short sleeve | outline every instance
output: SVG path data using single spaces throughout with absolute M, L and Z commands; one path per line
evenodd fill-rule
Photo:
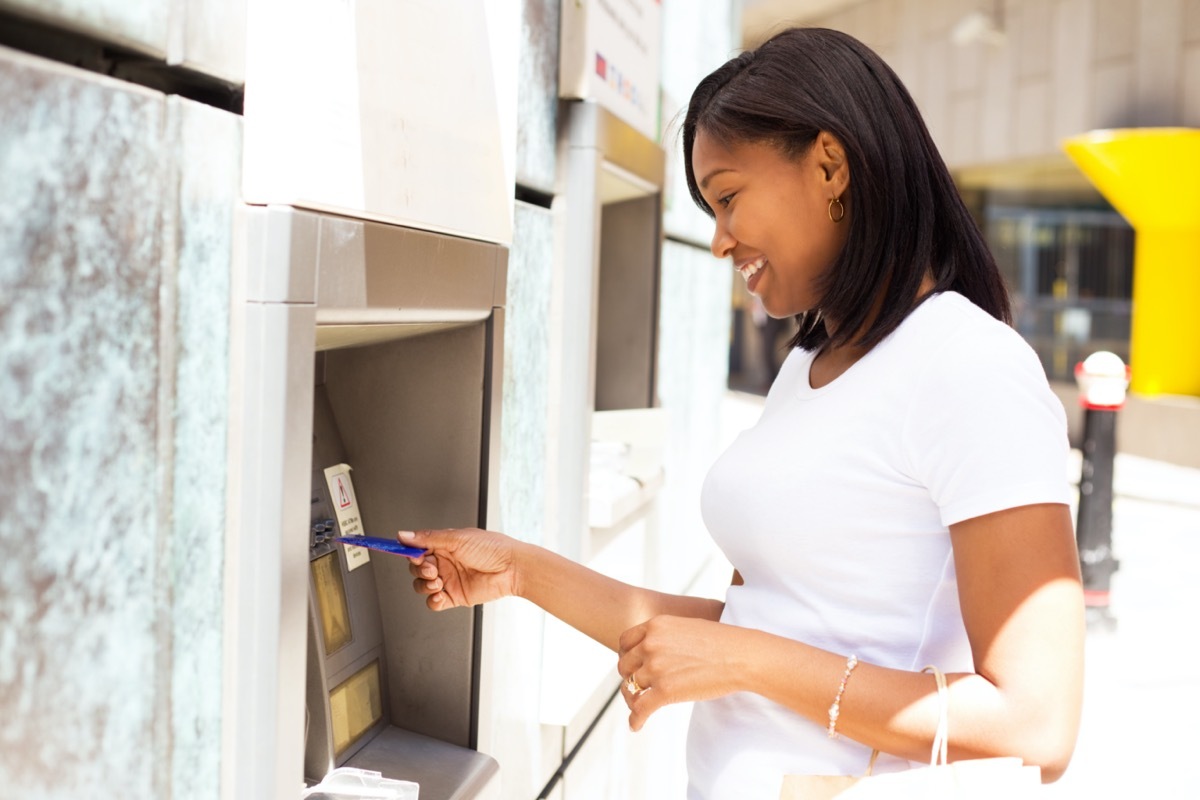
M 939 347 L 917 379 L 912 405 L 905 419 L 902 440 L 915 479 L 927 488 L 939 511 L 942 523 L 948 527 L 960 521 L 1010 508 L 1041 503 L 1070 503 L 1070 488 L 1067 478 L 1068 445 L 1065 410 L 1049 386 L 1037 355 L 1015 331 L 1000 323 L 976 327 Z

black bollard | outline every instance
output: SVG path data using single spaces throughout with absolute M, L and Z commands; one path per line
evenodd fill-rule
M 1119 566 L 1112 549 L 1113 499 L 1113 470 L 1116 451 L 1116 433 L 1117 413 L 1124 404 L 1125 389 L 1128 384 L 1128 368 L 1114 354 L 1103 352 L 1091 356 L 1076 367 L 1076 377 L 1081 389 L 1080 402 L 1085 410 L 1083 452 L 1076 531 L 1088 625 L 1090 629 L 1114 630 L 1117 624 L 1110 605 L 1111 578 Z
M 1115 449 L 1116 410 L 1086 408 L 1085 414 L 1083 454 L 1076 532 L 1089 626 L 1113 629 L 1116 625 L 1110 606 L 1111 575 L 1120 567 L 1112 552 L 1113 469 Z

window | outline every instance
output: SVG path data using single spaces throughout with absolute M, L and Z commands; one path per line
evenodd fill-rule
M 1132 303 L 1133 256 L 1134 231 L 1115 211 L 993 206 L 986 213 L 986 237 L 1012 295 L 1015 327 L 1037 351 L 1050 380 L 1073 381 L 1074 365 L 1099 349 L 1112 351 L 1128 362 Z

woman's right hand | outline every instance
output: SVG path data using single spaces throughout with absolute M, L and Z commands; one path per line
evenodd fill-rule
M 502 534 L 478 529 L 445 529 L 447 530 L 401 531 L 397 537 L 402 544 L 427 550 L 425 555 L 412 559 L 409 569 L 415 579 L 413 583 L 415 592 L 426 596 L 426 606 L 435 611 L 475 605 L 515 594 L 517 584 L 514 563 L 514 540 Z

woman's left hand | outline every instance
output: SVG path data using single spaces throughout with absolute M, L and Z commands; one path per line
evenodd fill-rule
M 620 637 L 618 670 L 623 680 L 621 692 L 630 710 L 629 724 L 632 731 L 639 731 L 651 714 L 667 704 L 711 699 L 746 689 L 738 681 L 746 673 L 743 665 L 746 644 L 737 641 L 750 631 L 709 620 L 664 615 L 655 617 L 624 632 Z

